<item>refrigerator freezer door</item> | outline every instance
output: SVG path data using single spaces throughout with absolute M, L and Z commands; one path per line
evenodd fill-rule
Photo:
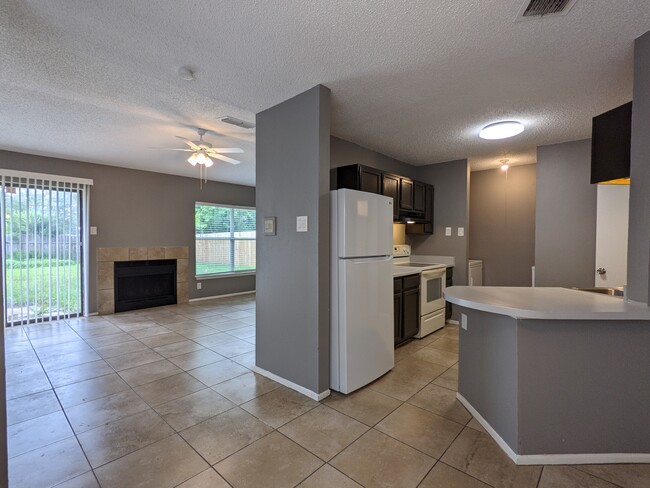
M 335 378 L 332 384 L 334 389 L 347 394 L 375 380 L 394 367 L 394 347 L 392 257 L 370 258 L 339 260 L 338 319 L 338 347 L 333 348 L 334 354 L 338 354 L 339 374 L 337 389 Z
M 393 199 L 385 196 L 348 189 L 337 190 L 337 212 L 338 258 L 348 258 L 391 255 L 393 246 L 392 238 Z

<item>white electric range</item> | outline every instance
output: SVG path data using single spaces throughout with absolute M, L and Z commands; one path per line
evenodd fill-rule
M 430 261 L 431 257 L 421 257 L 411 261 L 411 247 L 407 245 L 395 245 L 393 249 L 393 268 L 395 277 L 413 274 L 420 274 L 420 327 L 416 338 L 421 338 L 445 326 L 445 306 L 444 293 L 446 285 L 446 270 L 447 264 L 430 262 L 417 262 L 421 261 Z

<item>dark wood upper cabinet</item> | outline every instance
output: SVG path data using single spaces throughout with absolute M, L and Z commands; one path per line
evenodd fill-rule
M 423 182 L 413 181 L 413 211 L 424 214 L 426 206 L 426 186 Z
M 401 178 L 400 185 L 400 191 L 399 208 L 403 210 L 413 210 L 413 181 L 409 179 L 405 178 Z
M 413 180 L 409 178 L 389 173 L 368 166 L 353 164 L 332 169 L 332 189 L 348 188 L 387 196 L 393 198 L 393 218 L 396 222 L 400 217 L 417 219 L 418 223 L 414 224 L 408 224 L 406 228 L 406 234 L 433 234 L 434 198 L 433 186 L 425 183 Z
M 431 185 L 425 185 L 425 210 L 424 217 L 427 221 L 424 225 L 424 233 L 429 234 L 434 234 L 434 187 Z
M 360 165 L 359 176 L 359 190 L 372 193 L 381 194 L 382 184 L 382 175 L 381 171 L 366 167 Z
M 395 221 L 399 216 L 399 195 L 400 177 L 398 176 L 384 173 L 382 177 L 382 194 L 389 197 L 393 198 L 393 217 Z
M 336 187 L 353 189 L 372 193 L 381 194 L 382 184 L 382 171 L 361 165 L 350 165 L 336 168 L 337 178 Z

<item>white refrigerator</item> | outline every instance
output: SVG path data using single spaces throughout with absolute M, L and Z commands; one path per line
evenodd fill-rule
M 331 346 L 330 388 L 334 390 L 347 394 L 375 380 L 394 367 L 394 334 L 392 256 L 392 235 L 393 201 L 390 197 L 347 189 L 339 189 L 331 192 Z

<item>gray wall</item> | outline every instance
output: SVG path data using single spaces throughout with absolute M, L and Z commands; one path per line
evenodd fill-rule
M 330 272 L 329 233 L 330 107 L 330 90 L 320 85 L 291 99 L 257 114 L 256 159 L 258 233 L 257 254 L 257 309 L 256 362 L 257 366 L 316 393 L 321 393 L 329 389 L 329 284 Z M 277 216 L 277 236 L 263 236 L 263 217 Z M 296 216 L 306 215 L 309 219 L 309 232 L 296 233 Z
M 587 287 L 594 286 L 595 272 L 596 213 L 597 195 L 597 186 L 590 184 L 590 171 L 591 139 L 537 147 L 537 200 L 535 222 L 535 258 L 536 286 Z
M 247 206 L 255 206 L 255 188 L 209 181 L 201 191 L 198 179 L 163 174 L 12 152 L 0 151 L 0 168 L 93 179 L 94 184 L 90 191 L 90 226 L 98 226 L 98 234 L 90 237 L 89 304 L 90 313 L 96 311 L 96 251 L 97 247 L 148 246 L 189 246 L 190 260 L 189 293 L 191 298 L 196 298 L 255 290 L 255 276 L 202 280 L 202 290 L 197 290 L 193 271 L 195 267 L 194 224 L 194 205 L 196 201 Z
M 518 380 L 517 357 L 517 322 L 515 318 L 454 306 L 467 316 L 467 330 L 460 328 L 458 391 L 499 434 L 512 449 L 517 453 L 518 429 Z
M 517 454 L 650 453 L 650 384 L 647 379 L 650 363 L 647 346 L 650 341 L 650 327 L 643 321 L 545 320 L 517 320 L 512 317 L 459 307 L 467 317 L 467 329 L 460 329 L 459 393 L 477 410 Z
M 454 285 L 467 285 L 469 218 L 469 165 L 466 159 L 453 161 L 417 167 L 415 179 L 434 185 L 434 235 L 407 235 L 407 241 L 412 245 L 412 254 L 440 255 L 455 256 Z M 446 237 L 443 230 L 448 226 L 453 228 L 452 236 Z M 464 227 L 465 232 L 463 237 L 457 237 L 457 227 Z
M 650 190 L 650 139 L 648 135 L 648 128 L 650 124 L 650 31 L 635 41 L 635 54 L 632 123 L 631 148 L 631 175 L 627 272 L 628 284 L 627 292 L 629 299 L 645 303 L 650 303 L 649 289 L 650 249 L 650 199 L 647 194 Z
M 483 259 L 483 285 L 488 286 L 531 286 L 531 271 L 535 258 L 535 234 L 536 164 L 512 167 L 506 172 L 497 169 L 472 172 L 470 179 L 470 207 L 469 218 L 471 231 L 469 235 L 469 259 Z
M 354 164 L 361 164 L 399 175 L 414 178 L 416 167 L 401 161 L 342 139 L 332 136 L 330 140 L 330 166 L 333 168 Z
M 631 453 L 650 453 L 650 385 L 648 378 L 650 359 L 647 348 L 650 343 L 650 328 L 647 321 L 596 321 L 520 320 L 518 324 L 519 442 L 520 454 Z

